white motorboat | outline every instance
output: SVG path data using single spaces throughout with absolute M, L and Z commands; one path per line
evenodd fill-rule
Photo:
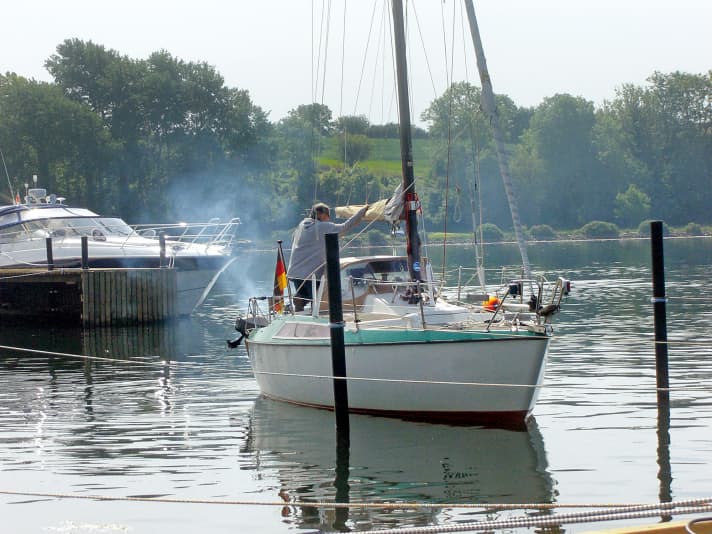
M 0 207 L 0 270 L 46 267 L 48 262 L 48 238 L 51 238 L 51 260 L 55 268 L 76 268 L 82 265 L 82 237 L 87 237 L 88 268 L 157 268 L 164 262 L 165 266 L 176 268 L 177 311 L 178 315 L 188 315 L 202 302 L 221 273 L 234 259 L 231 253 L 240 221 L 236 218 L 224 223 L 153 225 L 135 229 L 118 217 L 103 217 L 86 208 L 73 207 L 65 204 L 63 198 L 47 194 L 46 189 L 32 188 L 27 190 L 23 203 L 18 197 L 14 204 Z

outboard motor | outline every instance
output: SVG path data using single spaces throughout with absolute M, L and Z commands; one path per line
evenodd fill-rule
M 263 327 L 268 324 L 265 318 L 261 317 L 245 317 L 239 316 L 236 321 L 235 325 L 235 329 L 240 333 L 239 337 L 232 340 L 228 340 L 227 343 L 228 348 L 233 349 L 239 346 L 245 336 L 249 336 L 249 333 L 256 328 Z

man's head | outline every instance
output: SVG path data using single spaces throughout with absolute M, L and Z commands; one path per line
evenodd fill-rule
M 325 204 L 320 202 L 315 204 L 312 208 L 311 214 L 311 218 L 321 221 L 328 221 L 330 218 L 330 211 L 329 206 Z

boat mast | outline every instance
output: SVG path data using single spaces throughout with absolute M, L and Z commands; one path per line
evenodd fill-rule
M 413 163 L 408 81 L 406 56 L 404 22 L 402 0 L 392 0 L 392 4 L 398 95 L 402 169 L 406 231 L 406 245 L 409 273 L 412 281 L 421 281 L 420 239 L 418 234 L 417 219 L 418 200 L 415 190 Z
M 531 271 L 526 246 L 521 226 L 516 200 L 514 196 L 505 149 L 505 145 L 498 117 L 493 89 L 486 62 L 475 14 L 474 6 L 472 0 L 465 0 L 465 4 L 475 51 L 478 69 L 482 87 L 481 100 L 483 111 L 488 115 L 492 129 L 500 169 L 510 209 L 515 235 L 519 248 L 525 275 L 530 279 Z

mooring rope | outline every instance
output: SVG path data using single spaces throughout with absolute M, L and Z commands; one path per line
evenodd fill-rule
M 674 508 L 660 507 L 654 510 L 637 512 L 624 509 L 620 511 L 606 511 L 577 514 L 562 514 L 540 517 L 521 517 L 499 520 L 473 522 L 410 528 L 360 531 L 365 534 L 433 534 L 451 532 L 480 531 L 491 531 L 503 529 L 541 527 L 559 527 L 565 524 L 580 524 L 631 519 L 641 519 L 662 516 L 668 516 L 672 514 L 681 515 L 707 512 L 712 511 L 712 504 Z
M 384 501 L 370 502 L 300 501 L 287 499 L 275 501 L 217 499 L 186 499 L 163 497 L 112 496 L 96 494 L 87 494 L 83 495 L 72 493 L 7 490 L 0 489 L 0 494 L 14 496 L 44 497 L 50 498 L 110 501 L 151 502 L 170 504 L 212 504 L 221 505 L 314 507 L 336 509 L 459 509 L 480 509 L 492 511 L 572 509 L 593 509 L 595 514 L 601 513 L 597 509 L 608 509 L 614 513 L 626 511 L 672 511 L 681 507 L 704 506 L 712 507 L 712 498 L 701 498 L 663 503 L 450 503 L 416 502 L 392 502 Z M 593 512 L 583 512 L 579 515 L 591 514 Z
M 678 345 L 683 346 L 701 346 L 712 347 L 712 340 L 697 340 L 693 341 L 687 340 L 668 340 L 664 341 L 660 340 L 654 340 L 654 344 L 662 344 L 674 347 Z
M 38 276 L 43 276 L 49 274 L 65 274 L 65 268 L 60 268 L 50 271 L 45 269 L 38 271 L 34 271 L 29 273 L 15 274 L 17 275 L 0 276 L 0 281 L 4 280 L 8 280 Z M 32 264 L 26 263 L 26 265 L 41 267 L 46 267 L 46 265 Z
M 475 386 L 492 387 L 532 388 L 539 388 L 544 386 L 533 384 L 513 384 L 495 383 L 473 382 L 444 381 L 430 380 L 397 379 L 391 378 L 354 377 L 354 376 L 343 377 L 339 376 L 290 373 L 285 373 L 262 371 L 254 371 L 254 375 L 287 376 L 299 378 L 307 378 L 335 380 L 362 381 L 376 382 L 397 383 L 417 384 L 440 385 Z
M 253 371 L 254 376 L 260 374 L 265 375 L 284 376 L 330 380 L 368 381 L 377 382 L 440 385 L 485 387 L 502 387 L 540 389 L 569 389 L 573 387 L 571 383 L 544 384 L 511 384 L 474 382 L 418 380 L 368 377 L 343 377 L 328 375 L 285 373 L 262 371 Z M 172 367 L 203 366 L 197 362 L 177 362 L 173 361 L 151 362 L 142 362 L 133 360 L 49 351 L 37 349 L 0 345 L 0 350 L 4 350 L 39 354 L 45 356 L 71 358 L 83 360 L 111 363 L 129 364 L 137 366 L 163 368 Z M 586 392 L 615 392 L 640 391 L 638 386 L 628 387 L 585 387 Z M 705 383 L 697 386 L 687 384 L 679 388 L 652 388 L 651 391 L 676 391 L 682 389 L 687 391 L 696 390 L 707 390 Z
M 144 362 L 128 359 L 113 358 L 79 354 L 67 353 L 28 348 L 0 345 L 0 350 L 6 350 L 19 352 L 32 353 L 53 357 L 60 357 L 114 363 L 130 364 L 135 366 L 156 367 L 164 368 L 167 366 L 175 366 L 178 362 L 167 361 L 155 362 Z M 201 364 L 189 362 L 180 362 L 180 366 L 194 366 Z
M 674 296 L 666 295 L 667 300 L 686 301 L 695 301 L 712 302 L 712 297 L 698 297 L 678 296 Z
M 404 510 L 433 509 L 482 509 L 488 511 L 527 510 L 588 509 L 581 512 L 534 517 L 530 516 L 515 517 L 507 519 L 410 528 L 363 531 L 375 534 L 418 534 L 448 532 L 475 531 L 534 527 L 557 526 L 564 524 L 584 523 L 688 514 L 708 512 L 712 511 L 712 498 L 693 499 L 663 503 L 637 504 L 569 503 L 520 503 L 516 504 L 478 503 L 372 502 L 352 502 L 344 503 L 324 501 L 266 501 L 210 499 L 185 499 L 158 497 L 129 497 L 98 495 L 83 495 L 59 493 L 0 490 L 0 494 L 11 496 L 129 502 L 152 502 L 166 504 L 197 504 L 284 507 L 299 507 L 337 509 L 380 509 L 389 510 L 400 509 Z

